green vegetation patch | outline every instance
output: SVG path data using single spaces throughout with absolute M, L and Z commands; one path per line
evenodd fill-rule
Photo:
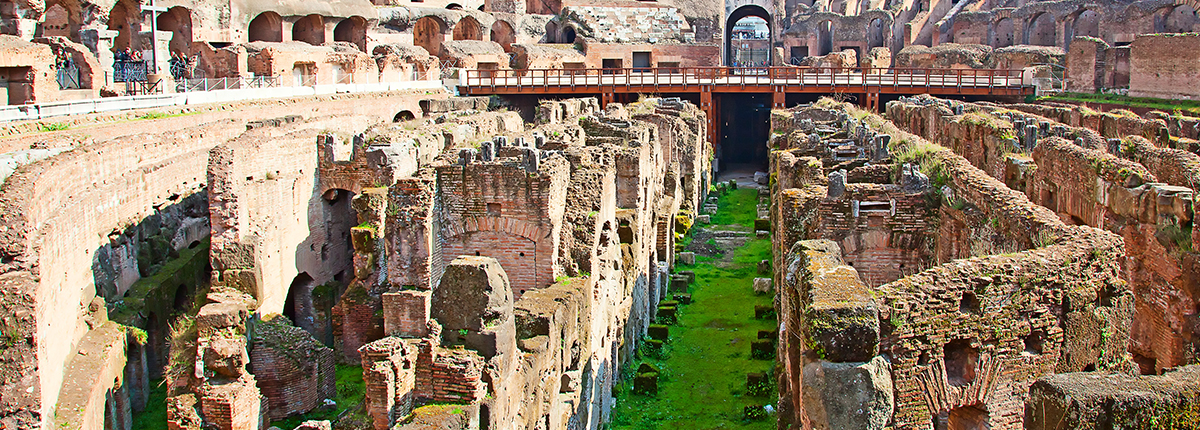
M 753 188 L 740 188 L 720 196 L 718 202 L 718 212 L 711 217 L 711 225 L 739 225 L 744 226 L 748 229 L 752 229 L 757 215 L 758 189 Z
M 147 398 L 146 409 L 140 412 L 136 411 L 132 413 L 132 430 L 158 430 L 166 428 L 167 416 L 166 401 L 167 387 L 163 380 L 159 380 L 151 381 Z
M 1039 98 L 1038 101 L 1077 102 L 1108 104 L 1128 107 L 1147 108 L 1162 110 L 1166 112 L 1173 112 L 1190 116 L 1200 116 L 1200 101 L 1172 100 L 1142 97 L 1132 97 L 1110 94 L 1066 93 L 1057 95 Z
M 771 374 L 774 361 L 767 359 L 753 359 L 750 348 L 760 331 L 775 330 L 775 319 L 755 320 L 754 306 L 772 306 L 772 296 L 754 296 L 752 281 L 757 276 L 757 262 L 771 258 L 771 242 L 766 239 L 749 239 L 744 245 L 717 258 L 697 256 L 697 264 L 679 267 L 695 272 L 696 282 L 692 294 L 693 303 L 678 308 L 677 323 L 670 326 L 670 340 L 658 351 L 649 351 L 645 344 L 640 352 L 641 360 L 627 365 L 623 381 L 613 389 L 616 400 L 609 429 L 775 429 L 775 419 L 746 420 L 744 412 L 747 406 L 773 404 L 777 401 L 776 387 L 747 387 L 747 373 Z M 739 189 L 721 197 L 719 212 L 713 216 L 713 225 L 743 225 L 752 228 L 756 213 L 757 189 Z M 659 371 L 657 394 L 634 394 L 633 389 L 633 371 L 645 362 Z

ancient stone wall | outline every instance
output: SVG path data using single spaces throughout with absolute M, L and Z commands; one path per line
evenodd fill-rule
M 1027 417 L 1025 429 L 1038 430 L 1066 427 L 1071 428 L 1091 428 L 1109 425 L 1127 428 L 1167 428 L 1178 429 L 1194 427 L 1200 423 L 1197 408 L 1200 390 L 1196 383 L 1200 378 L 1200 366 L 1187 366 L 1170 370 L 1161 376 L 1132 376 L 1117 373 L 1098 377 L 1088 373 L 1066 373 L 1045 377 L 1032 386 L 1025 406 L 1031 414 Z
M 401 179 L 390 189 L 386 246 L 390 284 L 404 289 L 383 293 L 382 310 L 387 337 L 360 349 L 367 379 L 370 412 L 378 429 L 393 424 L 396 418 L 426 402 L 451 401 L 472 403 L 470 422 L 483 426 L 515 424 L 520 428 L 591 426 L 604 422 L 612 405 L 610 390 L 643 336 L 663 291 L 660 271 L 672 255 L 658 248 L 660 236 L 674 237 L 674 221 L 664 227 L 658 220 L 695 216 L 679 210 L 684 201 L 693 206 L 704 196 L 699 187 L 707 177 L 709 146 L 703 139 L 703 113 L 687 103 L 652 99 L 629 106 L 612 105 L 608 112 L 596 113 L 594 100 L 546 102 L 539 106 L 540 127 L 445 153 L 411 179 Z M 468 249 L 458 243 L 467 233 L 493 242 Z M 463 345 L 476 359 L 458 355 L 452 345 Z M 691 185 L 686 193 L 678 180 L 682 174 Z M 486 118 L 486 114 L 465 115 L 461 118 Z M 524 242 L 534 245 L 526 250 L 515 247 Z
M 781 275 L 779 310 L 784 325 L 780 335 L 779 355 L 785 372 L 780 381 L 783 416 L 836 428 L 855 423 L 863 428 L 880 428 L 887 423 L 905 427 L 944 423 L 954 426 L 973 421 L 996 427 L 1020 426 L 1024 412 L 1025 389 L 1041 376 L 1057 372 L 1102 369 L 1128 369 L 1133 365 L 1128 354 L 1134 297 L 1128 285 L 1118 277 L 1126 247 L 1119 236 L 1099 230 L 1065 225 L 1050 211 L 1030 202 L 1022 192 L 1011 190 L 961 156 L 904 131 L 882 118 L 851 109 L 852 119 L 894 139 L 889 153 L 929 173 L 933 180 L 944 183 L 936 200 L 939 221 L 972 230 L 982 224 L 992 231 L 985 240 L 995 242 L 982 254 L 948 253 L 948 258 L 975 257 L 955 260 L 870 289 L 856 270 L 842 264 L 841 254 L 855 249 L 832 242 L 795 245 L 779 241 L 820 234 L 820 201 L 825 195 L 856 192 L 854 184 L 843 185 L 831 174 L 827 188 L 813 186 L 776 191 L 776 249 L 791 249 Z M 836 411 L 849 407 L 876 409 L 894 400 L 892 416 L 841 416 Z M 839 396 L 857 382 L 863 395 L 850 400 Z M 955 241 L 955 234 L 939 233 L 936 247 L 943 248 L 943 240 Z M 873 363 L 875 353 L 890 356 L 889 364 Z M 1006 299 L 1018 294 L 1031 299 L 1017 304 Z M 838 297 L 838 301 L 820 301 L 819 297 Z
M 267 414 L 273 421 L 309 411 L 324 404 L 324 400 L 335 397 L 334 353 L 303 330 L 290 324 L 282 317 L 277 315 L 266 318 L 253 327 L 253 340 L 248 347 L 251 369 L 261 393 L 268 401 Z
M 1192 57 L 1179 57 L 1178 52 L 1191 52 L 1200 48 L 1200 35 L 1192 34 L 1163 34 L 1161 35 L 1139 35 L 1130 46 L 1130 72 L 1129 95 L 1136 97 L 1151 97 L 1171 99 L 1200 99 L 1200 90 L 1178 83 L 1185 82 L 1194 82 L 1200 78 L 1195 71 L 1200 65 Z

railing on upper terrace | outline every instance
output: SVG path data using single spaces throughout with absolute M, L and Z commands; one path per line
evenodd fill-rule
M 214 78 L 201 78 L 187 79 L 178 83 L 177 88 L 177 92 L 188 92 L 256 88 L 270 88 L 280 86 L 280 78 L 277 76 L 255 76 L 250 78 L 240 77 Z
M 986 69 L 896 68 L 824 68 L 802 67 L 661 67 L 653 68 L 470 70 L 466 70 L 458 83 L 476 93 L 499 90 L 549 89 L 601 87 L 670 87 L 712 85 L 717 86 L 773 86 L 791 89 L 809 87 L 851 89 L 855 87 L 888 89 L 953 88 L 1021 89 L 1031 84 L 1023 80 L 1023 70 Z

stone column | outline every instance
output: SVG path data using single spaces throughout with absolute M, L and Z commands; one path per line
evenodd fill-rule
M 88 47 L 97 58 L 101 70 L 95 71 L 92 73 L 104 73 L 104 85 L 107 86 L 113 82 L 113 71 L 114 57 L 111 50 L 113 46 L 114 40 L 118 33 L 117 31 L 97 28 L 86 28 L 79 31 L 81 43 Z

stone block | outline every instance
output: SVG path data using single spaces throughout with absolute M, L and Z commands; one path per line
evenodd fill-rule
M 451 262 L 446 269 L 437 288 L 433 289 L 430 314 L 443 326 L 443 340 L 449 343 L 461 341 L 470 349 L 478 351 L 487 359 L 506 352 L 515 351 L 516 334 L 513 313 L 513 296 L 508 277 L 496 259 L 490 257 L 460 256 Z M 510 360 L 513 354 L 504 354 Z
M 360 253 L 373 253 L 376 251 L 377 235 L 375 226 L 357 226 L 351 228 L 351 237 L 355 252 Z
M 711 223 L 711 215 L 698 215 L 695 220 L 695 224 L 707 224 Z
M 789 279 L 800 279 L 799 291 L 802 297 L 807 297 L 802 306 L 801 327 L 812 348 L 832 362 L 866 362 L 878 353 L 879 334 L 878 311 L 868 288 L 862 281 L 853 267 L 844 264 L 837 244 L 828 240 L 800 241 L 793 249 L 793 255 L 797 255 L 798 261 L 793 264 L 794 270 L 802 270 L 806 273 L 789 273 Z
M 674 324 L 677 320 L 677 308 L 669 306 L 659 306 L 657 310 L 657 320 L 662 324 Z
M 677 293 L 672 296 L 678 303 L 685 305 L 692 304 L 692 295 L 688 293 Z
M 634 376 L 634 392 L 640 394 L 647 394 L 652 395 L 657 393 L 658 372 L 653 372 L 651 373 L 639 373 Z
M 882 430 L 889 424 L 894 404 L 894 397 L 890 366 L 883 357 L 874 357 L 871 361 L 864 363 L 832 363 L 825 361 L 817 361 L 804 365 L 802 395 L 806 414 L 815 429 Z
M 759 262 L 757 268 L 758 274 L 763 275 L 767 275 L 771 274 L 771 265 L 770 260 L 763 259 Z
M 232 379 L 236 379 L 246 372 L 246 366 L 250 360 L 246 349 L 247 343 L 245 337 L 239 336 L 235 337 L 223 336 L 212 337 L 203 352 L 204 367 L 221 376 Z
M 1172 429 L 1195 428 L 1200 402 L 1200 364 L 1167 370 L 1163 375 L 1138 376 L 1119 373 L 1100 373 L 1090 372 L 1057 374 L 1044 377 L 1031 385 L 1026 403 L 1025 429 L 1046 430 L 1061 428 L 1082 429 L 1107 428 L 1150 429 Z
M 767 185 L 768 180 L 768 176 L 766 172 L 758 171 L 754 173 L 754 183 L 761 185 Z
M 757 339 L 766 339 L 773 340 L 777 339 L 778 334 L 777 331 L 771 330 L 759 330 L 757 334 Z
M 681 271 L 677 274 L 686 278 L 688 283 L 691 284 L 695 283 L 696 279 L 696 275 L 695 275 L 694 271 L 686 270 L 688 271 Z
M 332 430 L 333 427 L 330 421 L 326 420 L 317 421 L 315 420 L 311 420 L 302 423 L 293 430 Z
M 677 256 L 677 260 L 680 264 L 691 265 L 695 264 L 695 252 L 680 252 Z
M 770 392 L 771 381 L 765 373 L 758 372 L 747 373 L 746 384 L 748 394 L 755 396 L 763 395 Z
M 774 316 L 775 311 L 772 306 L 756 305 L 754 309 L 755 315 L 755 319 L 766 319 Z
M 767 294 L 771 293 L 772 289 L 772 278 L 755 278 L 753 282 L 753 287 L 754 293 L 760 295 Z
M 652 339 L 664 341 L 668 340 L 669 336 L 669 326 L 661 324 L 651 324 L 648 329 L 648 334 Z
M 213 331 L 224 328 L 233 328 L 239 332 L 244 332 L 246 319 L 248 318 L 249 313 L 246 307 L 242 305 L 233 303 L 211 303 L 202 307 L 196 318 L 195 323 L 202 333 Z
M 771 340 L 754 340 L 751 344 L 751 357 L 755 359 L 770 359 L 774 357 L 775 353 L 775 343 Z
M 689 283 L 687 278 L 683 276 L 677 275 L 672 275 L 669 286 L 669 292 L 674 293 L 687 293 L 688 291 Z
M 767 418 L 768 414 L 766 410 L 763 405 L 746 405 L 743 410 L 743 419 L 748 420 L 754 421 L 761 420 Z

